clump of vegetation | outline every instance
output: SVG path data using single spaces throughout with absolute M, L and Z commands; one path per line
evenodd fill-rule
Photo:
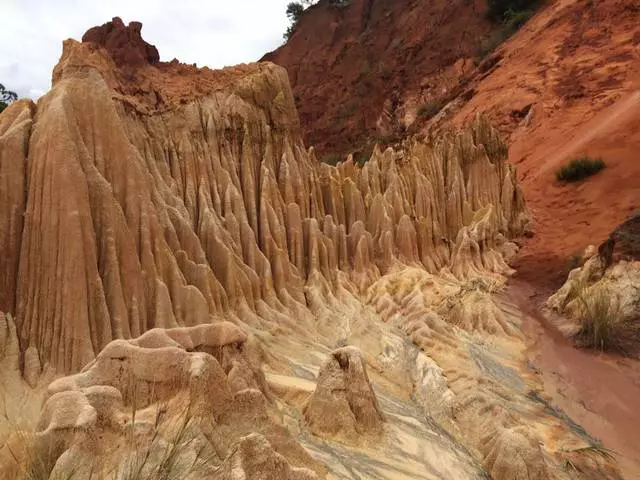
M 558 181 L 563 183 L 576 182 L 580 181 L 597 173 L 606 167 L 605 162 L 600 158 L 592 158 L 584 155 L 570 161 L 556 171 L 556 178 Z
M 6 89 L 3 84 L 0 83 L 0 112 L 2 112 L 9 104 L 17 99 L 17 94 L 14 92 Z
M 517 13 L 529 10 L 534 10 L 539 7 L 540 1 L 538 0 L 488 0 L 487 17 L 493 21 L 501 21 L 510 13 Z
M 283 35 L 284 38 L 288 40 L 292 35 L 304 11 L 309 7 L 317 3 L 317 0 L 301 0 L 288 3 L 286 10 L 286 14 L 289 19 L 291 24 Z M 330 0 L 329 5 L 336 8 L 346 8 L 349 4 L 349 0 Z
M 491 53 L 501 44 L 509 38 L 523 26 L 535 13 L 541 2 L 537 0 L 489 0 L 488 4 L 487 17 L 492 21 L 500 24 L 500 28 L 496 31 L 486 40 L 480 45 L 478 53 L 479 58 L 482 59 Z
M 131 439 L 133 446 L 131 454 L 122 462 L 118 477 L 127 480 L 140 480 L 148 478 L 167 480 L 184 478 L 205 466 L 211 459 L 204 456 L 204 447 L 196 448 L 196 438 L 195 429 L 200 418 L 194 410 L 193 404 L 189 403 L 183 413 L 173 420 L 166 420 L 164 416 L 167 408 L 167 404 L 160 404 L 157 410 L 153 434 L 150 443 L 144 446 L 137 443 L 136 439 Z M 189 455 L 190 449 L 194 450 L 195 455 Z
M 581 306 L 580 318 L 581 326 L 577 336 L 583 346 L 603 350 L 610 350 L 618 347 L 622 320 L 620 304 L 617 298 L 613 298 L 607 295 L 602 290 L 598 290 L 587 298 L 583 294 L 579 295 Z
M 20 470 L 21 478 L 28 480 L 51 480 L 53 477 L 51 475 L 58 459 L 66 449 L 64 441 L 50 437 L 39 438 L 19 431 L 18 436 L 21 451 L 15 452 L 8 446 L 9 453 Z M 76 472 L 68 472 L 66 479 L 72 479 Z
M 442 101 L 435 100 L 431 100 L 421 105 L 418 110 L 418 116 L 423 119 L 427 120 L 432 118 L 438 114 L 442 109 L 444 105 Z

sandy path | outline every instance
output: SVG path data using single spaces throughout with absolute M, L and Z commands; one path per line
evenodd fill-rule
M 530 361 L 535 367 L 544 383 L 544 396 L 549 403 L 565 412 L 571 419 L 584 428 L 592 436 L 600 440 L 605 447 L 613 451 L 626 479 L 640 479 L 640 362 L 633 360 L 576 348 L 559 331 L 541 309 L 532 286 L 522 281 L 514 280 L 507 294 L 510 301 L 516 304 L 523 313 L 523 330 L 527 339 L 527 353 Z

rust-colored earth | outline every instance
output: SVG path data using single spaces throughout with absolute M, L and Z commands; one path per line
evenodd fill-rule
M 634 1 L 610 0 L 596 2 L 561 0 L 546 6 L 517 34 L 496 52 L 499 62 L 487 77 L 478 81 L 475 96 L 452 117 L 455 125 L 463 124 L 479 112 L 485 112 L 510 140 L 510 160 L 518 166 L 520 178 L 533 219 L 535 236 L 527 241 L 516 266 L 520 276 L 548 290 L 557 288 L 564 279 L 571 256 L 582 252 L 587 245 L 603 242 L 612 230 L 640 206 L 640 89 L 640 26 L 640 7 Z M 561 185 L 555 180 L 555 172 L 562 164 L 582 154 L 603 158 L 608 167 L 593 177 L 577 184 Z M 527 118 L 520 113 L 531 109 Z
M 561 284 L 572 256 L 591 244 L 601 243 L 615 227 L 639 206 L 640 190 L 640 92 L 640 6 L 636 0 L 559 0 L 547 2 L 527 24 L 475 68 L 472 63 L 481 42 L 493 28 L 484 18 L 485 2 L 458 5 L 448 2 L 398 2 L 382 4 L 361 0 L 344 9 L 332 9 L 325 0 L 306 11 L 289 43 L 264 58 L 287 67 L 294 90 L 306 141 L 322 154 L 360 148 L 364 138 L 386 133 L 403 122 L 410 132 L 426 131 L 432 124 L 462 126 L 479 113 L 485 113 L 510 143 L 510 161 L 517 165 L 527 201 L 533 215 L 534 237 L 526 240 L 516 264 L 520 276 L 550 292 Z M 607 169 L 579 184 L 559 185 L 555 179 L 555 169 L 581 153 L 604 158 Z M 416 111 L 429 100 L 456 90 L 462 92 L 431 123 L 422 121 Z
M 640 206 L 640 91 L 635 90 L 572 131 L 562 121 L 555 127 L 541 128 L 535 135 L 513 147 L 512 156 L 519 165 L 524 191 L 533 215 L 535 236 L 525 242 L 525 247 L 516 265 L 520 276 L 538 284 L 547 284 L 551 289 L 564 280 L 567 265 L 572 255 L 581 253 L 588 244 L 601 244 L 613 229 Z M 582 154 L 605 159 L 607 167 L 595 176 L 579 184 L 560 185 L 555 179 L 555 170 L 570 158 Z
M 480 44 L 490 33 L 492 27 L 482 14 L 486 9 L 486 0 L 459 1 L 441 0 L 418 2 L 411 0 L 382 1 L 366 0 L 352 0 L 346 8 L 331 7 L 329 0 L 323 0 L 305 11 L 289 41 L 277 50 L 266 55 L 262 59 L 284 66 L 288 71 L 303 129 L 305 143 L 314 146 L 319 155 L 345 153 L 357 149 L 366 141 L 396 133 L 406 109 L 404 102 L 409 96 L 414 110 L 429 100 L 437 98 L 455 86 L 477 52 Z
M 640 394 L 640 363 L 634 360 L 588 350 L 575 348 L 572 342 L 561 334 L 554 323 L 563 320 L 550 318 L 551 314 L 543 309 L 536 294 L 536 287 L 523 281 L 514 281 L 508 293 L 508 298 L 523 311 L 523 330 L 527 339 L 527 355 L 544 384 L 543 397 L 551 407 L 566 415 L 600 441 L 615 456 L 627 479 L 636 478 L 640 469 L 640 444 L 636 441 L 640 425 L 640 413 L 636 407 Z

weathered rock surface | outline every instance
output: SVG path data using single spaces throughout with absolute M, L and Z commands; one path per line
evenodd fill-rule
M 304 417 L 312 432 L 322 436 L 332 436 L 352 440 L 360 439 L 364 435 L 378 435 L 382 433 L 384 419 L 368 377 L 362 355 L 359 349 L 352 347 L 343 347 L 332 352 L 327 360 L 320 369 L 315 390 L 303 411 Z
M 242 480 L 246 479 L 267 480 L 314 480 L 319 477 L 311 470 L 300 468 L 292 468 L 283 457 L 274 452 L 266 439 L 256 434 L 252 434 L 241 440 L 237 451 L 223 466 L 220 472 L 211 478 L 223 480 Z
M 619 226 L 615 228 L 607 240 L 597 249 L 591 246 L 586 249 L 583 264 L 570 272 L 566 281 L 558 291 L 548 298 L 547 305 L 552 309 L 569 317 L 576 324 L 568 331 L 580 333 L 582 320 L 586 313 L 599 311 L 606 316 L 602 321 L 607 321 L 614 332 L 612 342 L 616 343 L 612 348 L 618 348 L 629 354 L 636 355 L 640 352 L 640 262 L 637 258 L 640 233 L 638 229 L 638 216 L 634 215 Z
M 138 65 L 132 77 L 143 84 L 134 91 L 111 56 L 121 36 L 137 39 L 131 48 L 142 45 L 136 24 L 124 31 L 118 22 L 88 35 L 99 43 L 66 42 L 62 57 L 54 73 L 54 88 L 38 103 L 36 124 L 32 127 L 33 105 L 18 101 L 2 116 L 1 171 L 10 170 L 0 222 L 7 227 L 4 262 L 9 273 L 3 293 L 3 308 L 15 316 L 22 348 L 36 348 L 39 359 L 67 372 L 78 371 L 113 339 L 136 337 L 154 327 L 168 328 L 206 323 L 232 309 L 267 318 L 306 308 L 318 286 L 334 291 L 343 280 L 361 289 L 400 264 L 418 265 L 435 272 L 446 267 L 458 276 L 474 275 L 481 269 L 501 273 L 508 269 L 495 250 L 499 234 L 518 235 L 526 227 L 527 215 L 512 167 L 506 163 L 497 135 L 480 119 L 469 131 L 429 144 L 409 144 L 404 152 L 376 152 L 363 169 L 348 162 L 337 168 L 317 164 L 301 143 L 296 112 L 284 70 L 269 64 L 248 65 L 216 72 L 204 71 L 175 76 L 181 67 L 174 64 Z
M 613 254 L 619 259 L 632 260 L 640 260 L 640 213 L 636 213 L 624 222 L 614 229 L 610 236 L 613 244 L 612 247 Z
M 527 369 L 517 316 L 494 297 L 511 271 L 503 258 L 518 248 L 510 240 L 528 229 L 528 216 L 513 167 L 505 162 L 506 151 L 493 129 L 479 116 L 468 129 L 424 142 L 407 142 L 399 151 L 376 149 L 364 167 L 349 160 L 335 167 L 317 163 L 313 150 L 305 150 L 285 70 L 268 63 L 247 65 L 217 71 L 155 61 L 136 24 L 125 27 L 116 20 L 92 32 L 86 44 L 66 40 L 51 91 L 36 104 L 17 101 L 0 115 L 0 213 L 3 283 L 0 329 L 1 428 L 0 463 L 4 477 L 13 478 L 34 457 L 50 456 L 52 476 L 80 469 L 79 478 L 89 477 L 95 467 L 105 479 L 132 468 L 148 479 L 170 473 L 181 478 L 347 478 L 477 479 L 489 468 L 496 479 L 509 479 L 543 463 L 551 478 L 567 478 L 562 466 L 570 448 L 578 468 L 586 461 L 574 451 L 589 444 L 527 394 L 542 387 Z M 593 461 L 597 473 L 612 463 L 605 457 Z
M 83 35 L 82 41 L 86 43 L 92 43 L 104 47 L 114 61 L 119 66 L 139 67 L 145 64 L 157 64 L 160 60 L 159 53 L 155 46 L 149 44 L 142 39 L 141 34 L 142 23 L 136 22 L 132 22 L 126 27 L 120 18 L 116 17 L 112 21 L 100 26 L 92 28 Z
M 219 323 L 188 328 L 153 330 L 132 341 L 118 340 L 111 342 L 83 372 L 54 381 L 48 388 L 48 396 L 32 441 L 41 456 L 45 451 L 38 450 L 56 442 L 60 443 L 59 456 L 52 459 L 55 472 L 63 474 L 77 464 L 93 468 L 93 474 L 103 478 L 120 478 L 138 471 L 154 479 L 170 474 L 182 478 L 234 479 L 238 478 L 289 479 L 314 479 L 323 468 L 312 460 L 269 411 L 274 408 L 266 401 L 264 382 L 250 381 L 259 370 L 243 352 L 247 336 L 233 324 Z M 9 439 L 4 454 L 11 453 L 19 441 L 15 437 Z M 8 462 L 14 470 L 19 466 Z M 95 462 L 96 454 L 102 459 Z M 87 475 L 84 470 L 78 475 Z

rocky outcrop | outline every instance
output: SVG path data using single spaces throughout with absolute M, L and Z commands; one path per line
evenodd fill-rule
M 571 271 L 562 287 L 547 299 L 547 306 L 567 317 L 572 324 L 567 327 L 568 332 L 575 335 L 578 342 L 593 347 L 618 350 L 626 354 L 636 356 L 640 351 L 640 262 L 636 259 L 638 240 L 638 216 L 634 215 L 619 226 L 615 228 L 607 240 L 597 249 L 590 245 L 585 251 L 581 265 Z
M 611 251 L 610 257 L 613 262 L 615 254 L 615 260 L 622 260 L 635 261 L 640 260 L 640 213 L 636 213 L 614 229 L 609 238 L 608 242 L 605 242 L 599 249 L 600 256 L 603 257 L 602 252 Z
M 365 435 L 377 436 L 382 433 L 384 419 L 368 377 L 362 355 L 359 349 L 352 347 L 343 347 L 332 352 L 327 360 L 320 369 L 315 390 L 309 399 L 303 411 L 304 418 L 313 433 L 322 436 L 336 437 L 352 441 L 360 439 Z
M 548 299 L 547 305 L 558 312 L 567 314 L 576 319 L 581 315 L 584 306 L 595 298 L 600 297 L 608 298 L 620 322 L 640 318 L 640 261 L 636 258 L 639 235 L 638 228 L 638 216 L 634 215 L 613 230 L 608 239 L 597 249 L 592 246 L 586 248 L 579 266 L 570 272 L 566 281 L 559 290 Z
M 284 458 L 273 451 L 265 438 L 256 434 L 252 434 L 242 439 L 236 452 L 223 466 L 219 473 L 215 474 L 212 478 L 218 480 L 243 480 L 249 478 L 259 480 L 314 480 L 319 477 L 311 470 L 302 468 L 292 468 Z
M 116 17 L 112 21 L 100 26 L 92 28 L 85 33 L 82 38 L 82 42 L 95 44 L 104 48 L 118 66 L 138 67 L 147 64 L 157 64 L 160 60 L 159 53 L 155 46 L 149 44 L 142 39 L 141 34 L 142 24 L 139 22 L 131 22 L 127 27 L 120 18 Z
M 271 64 L 247 65 L 215 72 L 175 64 L 128 63 L 126 69 L 117 66 L 129 57 L 121 50 L 145 48 L 135 24 L 124 29 L 118 20 L 88 34 L 89 43 L 66 42 L 60 62 L 54 72 L 54 88 L 38 104 L 35 126 L 32 121 L 36 106 L 19 101 L 2 114 L 1 170 L 10 172 L 0 219 L 9 234 L 0 238 L 7 254 L 2 258 L 9 274 L 2 295 L 3 307 L 15 316 L 22 350 L 63 372 L 79 371 L 113 340 L 136 337 L 153 328 L 170 328 L 208 323 L 236 311 L 260 321 L 295 316 L 341 285 L 358 290 L 400 265 L 417 265 L 434 272 L 447 268 L 457 276 L 474 276 L 479 271 L 509 271 L 497 252 L 507 238 L 524 231 L 528 219 L 512 166 L 505 163 L 504 151 L 494 131 L 480 118 L 468 131 L 447 136 L 427 144 L 410 143 L 400 152 L 376 150 L 362 169 L 348 161 L 336 168 L 317 164 L 313 152 L 303 149 L 294 102 L 284 70 Z M 132 37 L 130 48 L 120 44 Z
M 252 381 L 261 365 L 252 365 L 251 358 L 243 353 L 247 336 L 233 324 L 220 323 L 211 325 L 165 330 L 152 330 L 133 341 L 117 340 L 110 343 L 83 372 L 52 382 L 36 430 L 27 440 L 18 436 L 9 439 L 0 457 L 15 450 L 23 455 L 45 455 L 48 445 L 58 445 L 55 457 L 50 459 L 52 476 L 73 471 L 82 478 L 90 471 L 102 478 L 118 478 L 140 472 L 150 478 L 160 478 L 169 474 L 184 478 L 234 479 L 238 478 L 291 479 L 314 479 L 323 468 L 313 461 L 270 412 L 273 407 L 266 401 L 264 382 Z M 5 475 L 31 460 L 0 461 Z M 105 437 L 112 438 L 108 443 L 99 440 Z

